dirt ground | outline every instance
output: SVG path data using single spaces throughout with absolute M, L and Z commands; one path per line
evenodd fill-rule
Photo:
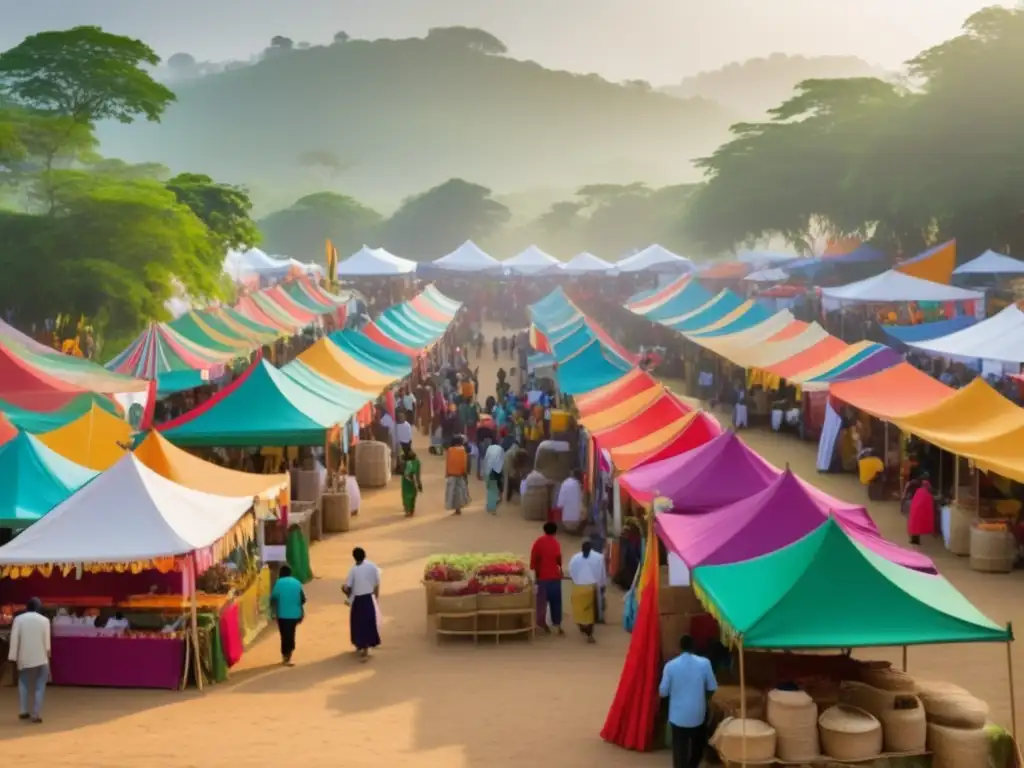
M 618 621 L 622 594 L 610 589 L 610 623 L 598 629 L 598 644 L 586 646 L 576 634 L 477 646 L 448 640 L 438 645 L 428 628 L 420 579 L 426 559 L 434 553 L 502 550 L 526 554 L 540 526 L 522 521 L 518 506 L 501 506 L 496 518 L 482 512 L 483 485 L 472 481 L 473 505 L 458 519 L 443 512 L 442 460 L 428 455 L 423 447 L 424 487 L 415 519 L 403 519 L 396 479 L 387 490 L 366 493 L 352 531 L 313 546 L 314 582 L 308 586 L 308 618 L 299 629 L 295 668 L 280 667 L 275 632 L 268 630 L 233 671 L 229 682 L 200 693 L 50 688 L 42 726 L 27 726 L 16 720 L 16 691 L 3 689 L 0 725 L 5 760 L 20 766 L 118 766 L 232 768 L 251 766 L 378 768 L 501 768 L 508 766 L 668 765 L 668 754 L 630 754 L 602 743 L 599 734 L 616 686 L 629 639 Z M 1005 646 L 916 647 L 909 652 L 910 672 L 960 683 L 991 703 L 993 720 L 1010 723 Z M 358 544 L 382 570 L 383 646 L 367 666 L 358 664 L 348 643 L 347 611 L 339 588 Z M 937 541 L 924 544 L 946 574 L 990 617 L 1002 623 L 1024 613 L 1024 584 L 1019 573 L 999 577 L 970 572 L 965 561 L 946 555 Z M 848 501 L 868 501 L 853 476 L 819 476 L 814 469 L 814 445 L 752 429 L 743 435 L 750 445 L 779 466 L 785 463 L 829 493 Z M 903 521 L 895 504 L 870 504 L 871 512 L 886 536 L 904 542 Z M 488 349 L 479 364 L 482 388 L 490 389 L 497 367 Z M 899 662 L 899 650 L 871 654 Z M 568 556 L 579 543 L 566 538 L 562 544 Z

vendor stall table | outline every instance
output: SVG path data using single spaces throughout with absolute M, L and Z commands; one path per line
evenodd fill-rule
M 185 639 L 157 637 L 85 636 L 66 636 L 54 635 L 52 639 L 51 674 L 53 685 L 64 685 L 139 688 L 155 688 L 177 690 L 183 686 L 185 659 Z
M 472 636 L 474 644 L 478 643 L 481 636 L 493 636 L 497 645 L 503 636 L 526 634 L 531 643 L 535 635 L 536 598 L 531 589 L 529 604 L 513 608 L 479 607 L 475 610 L 467 612 L 447 613 L 440 609 L 434 614 L 435 624 L 435 634 L 438 644 L 442 636 Z M 512 618 L 512 623 L 502 620 Z

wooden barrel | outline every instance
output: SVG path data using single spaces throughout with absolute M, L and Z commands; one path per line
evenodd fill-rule
M 350 531 L 349 497 L 344 488 L 339 491 L 325 494 L 322 498 L 323 522 L 323 528 L 326 533 L 341 533 Z

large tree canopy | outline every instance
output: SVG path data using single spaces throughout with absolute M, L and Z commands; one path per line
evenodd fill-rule
M 364 244 L 371 244 L 377 241 L 382 218 L 380 214 L 347 196 L 329 192 L 321 192 L 304 197 L 288 208 L 268 215 L 259 222 L 265 249 L 271 253 L 280 254 L 306 261 L 322 261 L 324 253 L 325 241 L 330 238 L 342 258 L 356 251 Z

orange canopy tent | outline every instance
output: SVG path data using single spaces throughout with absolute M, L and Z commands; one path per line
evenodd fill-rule
M 634 417 L 652 404 L 667 391 L 662 385 L 656 385 L 634 396 L 623 400 L 615 404 L 609 405 L 606 409 L 594 412 L 579 418 L 580 423 L 592 433 L 603 431 Z
M 626 471 L 651 462 L 663 460 L 686 452 L 702 445 L 721 434 L 721 427 L 713 416 L 703 411 L 694 411 L 634 442 L 609 450 L 613 466 L 620 471 Z
M 692 409 L 665 389 L 662 394 L 641 411 L 625 421 L 609 428 L 591 434 L 600 449 L 611 450 L 647 438 L 652 438 L 666 429 L 678 425 L 680 418 L 692 413 Z M 669 435 L 663 435 L 663 441 Z M 661 444 L 655 441 L 654 445 Z
M 573 399 L 581 418 L 594 413 L 605 410 L 614 405 L 649 390 L 661 388 L 661 384 L 648 373 L 638 368 L 633 368 L 618 379 L 604 386 Z
M 879 372 L 862 378 L 830 384 L 829 393 L 840 401 L 883 420 L 893 422 L 904 416 L 909 416 L 935 406 L 953 395 L 955 391 L 928 375 L 906 363 L 901 363 Z

